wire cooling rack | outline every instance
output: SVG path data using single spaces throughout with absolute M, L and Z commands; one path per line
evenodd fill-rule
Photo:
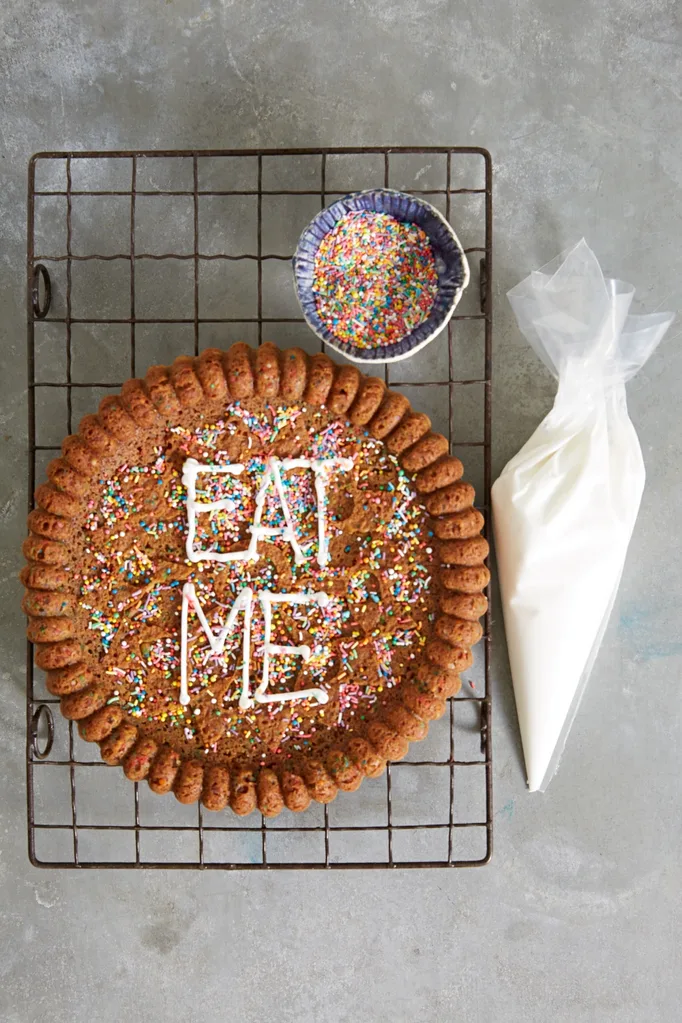
M 320 207 L 353 190 L 377 186 L 392 187 L 424 196 L 452 222 L 468 255 L 473 278 L 445 333 L 412 359 L 385 368 L 386 381 L 407 393 L 416 407 L 429 413 L 436 429 L 447 433 L 487 511 L 491 484 L 491 346 L 492 166 L 489 154 L 480 148 L 373 148 L 329 149 L 39 153 L 30 161 L 28 196 L 28 323 L 29 503 L 64 435 L 111 390 L 156 363 L 168 364 L 176 355 L 242 340 L 256 346 L 266 339 L 316 352 L 320 344 L 304 323 L 294 297 L 289 263 L 299 234 Z M 27 648 L 27 784 L 29 857 L 35 866 L 230 869 L 458 867 L 487 864 L 492 852 L 492 796 L 490 662 L 490 615 L 474 663 L 444 719 L 432 723 L 427 740 L 412 744 L 406 760 L 389 766 L 383 778 L 365 781 L 359 790 L 299 815 L 286 811 L 271 822 L 254 814 L 244 820 L 161 798 L 98 761 L 96 747 L 82 741 L 72 723 L 62 719 Z

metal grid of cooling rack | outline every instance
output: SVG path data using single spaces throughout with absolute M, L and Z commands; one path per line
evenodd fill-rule
M 468 254 L 472 280 L 446 331 L 416 358 L 385 369 L 386 381 L 404 390 L 449 438 L 488 509 L 491 480 L 492 163 L 486 150 L 471 147 L 372 147 L 368 148 L 39 153 L 30 161 L 28 195 L 28 327 L 29 501 L 64 433 L 110 389 L 175 355 L 241 339 L 257 346 L 265 339 L 320 350 L 295 304 L 289 264 L 298 235 L 316 211 L 344 193 L 378 185 L 422 194 L 450 219 Z M 158 797 L 97 761 L 94 749 L 59 715 L 27 648 L 27 785 L 29 857 L 36 867 L 80 867 L 238 869 L 461 867 L 487 864 L 492 852 L 492 794 L 490 662 L 490 611 L 474 664 L 444 719 L 432 723 L 427 740 L 412 745 L 406 760 L 389 766 L 383 778 L 365 781 L 360 790 L 297 815 L 285 811 L 273 821 L 213 814 Z

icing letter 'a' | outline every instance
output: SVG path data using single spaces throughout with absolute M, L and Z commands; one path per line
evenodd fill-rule
M 295 564 L 300 564 L 307 560 L 297 539 L 295 525 L 282 483 L 281 472 L 297 468 L 312 469 L 315 475 L 316 506 L 318 531 L 318 564 L 323 567 L 329 563 L 328 539 L 326 533 L 326 488 L 331 472 L 335 469 L 350 471 L 354 465 L 350 458 L 310 459 L 301 458 L 281 459 L 271 457 L 266 460 L 265 472 L 256 496 L 254 519 L 249 528 L 251 535 L 248 547 L 239 551 L 225 552 L 195 550 L 196 524 L 196 513 L 208 513 L 220 510 L 234 510 L 234 503 L 229 497 L 213 502 L 201 502 L 196 500 L 196 480 L 199 472 L 214 473 L 221 472 L 239 476 L 244 470 L 244 465 L 203 465 L 192 458 L 185 460 L 182 479 L 187 491 L 188 531 L 186 541 L 186 552 L 188 560 L 194 563 L 202 561 L 226 562 L 239 560 L 248 561 L 258 560 L 258 538 L 281 536 L 292 546 Z M 269 527 L 261 524 L 267 493 L 273 485 L 281 507 L 285 525 L 280 527 Z
M 285 470 L 296 468 L 311 468 L 315 475 L 315 485 L 317 509 L 318 539 L 318 552 L 317 557 L 318 563 L 322 568 L 329 563 L 328 541 L 326 535 L 326 488 L 331 472 L 335 469 L 350 471 L 353 467 L 353 459 L 341 457 L 336 458 L 310 460 L 302 458 L 286 459 L 282 460 L 282 466 Z
M 302 593 L 278 594 L 265 591 L 257 593 L 264 612 L 265 634 L 263 672 L 261 681 L 252 698 L 250 688 L 250 657 L 253 590 L 248 587 L 242 589 L 232 606 L 224 623 L 216 635 L 204 614 L 193 583 L 185 583 L 182 595 L 181 622 L 181 670 L 180 703 L 185 707 L 190 701 L 188 686 L 188 617 L 190 604 L 195 611 L 213 654 L 219 655 L 223 653 L 227 637 L 232 632 L 238 613 L 244 610 L 244 623 L 242 645 L 242 682 L 239 704 L 241 710 L 252 708 L 255 702 L 262 703 L 282 702 L 313 698 L 319 703 L 327 703 L 328 696 L 325 690 L 317 688 L 265 695 L 269 681 L 269 662 L 272 655 L 293 654 L 302 656 L 305 662 L 310 658 L 311 652 L 308 646 L 277 645 L 271 642 L 272 630 L 272 603 L 283 603 L 316 604 L 320 607 L 327 606 L 328 596 L 320 592 L 309 594 Z

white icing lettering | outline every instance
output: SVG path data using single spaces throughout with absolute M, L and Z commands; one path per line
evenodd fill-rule
M 218 655 L 222 654 L 227 637 L 232 631 L 239 611 L 244 610 L 242 687 L 239 706 L 250 706 L 251 702 L 242 704 L 243 700 L 250 700 L 249 691 L 249 683 L 251 622 L 253 591 L 248 587 L 242 589 L 232 606 L 224 623 L 216 636 L 204 614 L 193 583 L 186 583 L 183 587 L 181 615 L 181 672 L 180 703 L 185 706 L 189 704 L 190 700 L 188 689 L 188 611 L 191 604 L 196 613 L 212 652 Z
M 199 464 L 193 457 L 184 462 L 182 479 L 187 491 L 188 534 L 186 540 L 187 559 L 194 563 L 205 561 L 221 562 L 258 560 L 258 538 L 283 537 L 292 547 L 295 564 L 301 564 L 307 560 L 299 544 L 293 519 L 282 482 L 281 471 L 304 468 L 313 470 L 315 477 L 316 507 L 318 531 L 318 564 L 323 567 L 330 563 L 326 525 L 326 490 L 332 470 L 350 471 L 354 465 L 350 458 L 311 459 L 302 458 L 280 459 L 272 457 L 267 459 L 265 473 L 257 492 L 253 523 L 248 527 L 251 535 L 248 547 L 239 551 L 224 552 L 195 550 L 197 513 L 209 513 L 221 510 L 234 510 L 235 504 L 229 497 L 213 502 L 196 501 L 196 480 L 199 473 L 226 473 L 236 476 L 244 471 L 243 464 L 215 465 Z M 261 524 L 265 503 L 269 490 L 273 485 L 281 507 L 285 525 L 281 527 L 269 527 Z
M 272 643 L 272 603 L 316 604 L 320 607 L 326 607 L 328 600 L 326 593 L 272 593 L 261 590 L 257 595 L 263 609 L 265 628 L 264 657 L 261 681 L 252 697 L 250 687 L 250 657 L 253 590 L 248 587 L 242 589 L 232 606 L 224 623 L 216 635 L 207 619 L 192 583 L 185 583 L 182 596 L 181 621 L 181 670 L 180 703 L 184 706 L 189 704 L 188 670 L 189 638 L 188 618 L 190 605 L 196 613 L 212 653 L 219 656 L 223 653 L 227 638 L 232 632 L 239 612 L 244 610 L 244 623 L 242 641 L 242 683 L 239 701 L 240 709 L 245 710 L 253 707 L 255 702 L 266 703 L 292 701 L 310 698 L 325 704 L 329 698 L 325 690 L 318 688 L 279 693 L 266 693 L 269 683 L 270 657 L 274 655 L 300 655 L 306 662 L 312 654 L 309 646 L 280 645 Z
M 313 688 L 284 693 L 266 693 L 268 687 L 270 659 L 271 655 L 300 655 L 306 663 L 310 659 L 311 651 L 309 646 L 280 645 L 272 643 L 272 604 L 277 603 L 317 604 L 324 608 L 328 603 L 327 594 L 320 592 L 310 594 L 300 593 L 272 593 L 268 591 L 259 591 L 258 597 L 263 609 L 265 627 L 264 632 L 264 656 L 261 682 L 254 693 L 254 700 L 260 703 L 281 702 L 306 698 L 314 698 L 319 703 L 325 703 L 329 700 L 326 691 L 320 688 Z
M 280 473 L 295 469 L 310 469 L 314 472 L 318 534 L 317 563 L 323 567 L 330 562 L 326 524 L 326 489 L 333 470 L 351 471 L 353 464 L 350 458 L 310 459 L 301 458 L 281 459 L 267 458 L 264 475 L 256 495 L 254 517 L 249 529 L 251 535 L 248 548 L 238 551 L 225 552 L 195 550 L 197 514 L 236 509 L 234 501 L 228 497 L 209 502 L 198 501 L 195 493 L 199 473 L 223 473 L 239 477 L 246 467 L 242 464 L 217 465 L 201 464 L 192 457 L 184 462 L 182 480 L 187 492 L 188 532 L 186 542 L 186 554 L 190 563 L 206 562 L 254 561 L 259 558 L 258 539 L 281 536 L 291 545 L 296 565 L 307 560 L 300 546 Z M 272 606 L 277 603 L 316 604 L 322 609 L 330 601 L 325 593 L 273 593 L 261 590 L 257 595 L 263 609 L 265 638 L 262 678 L 252 696 L 250 686 L 250 657 L 253 590 L 247 586 L 239 593 L 219 631 L 215 634 L 205 615 L 193 584 L 185 583 L 182 593 L 181 624 L 181 670 L 180 703 L 185 707 L 190 701 L 188 682 L 188 618 L 190 606 L 195 611 L 210 648 L 210 654 L 219 656 L 223 653 L 227 637 L 233 630 L 238 614 L 244 611 L 242 681 L 238 707 L 245 710 L 257 704 L 313 699 L 322 704 L 329 700 L 325 689 L 315 687 L 300 691 L 269 693 L 270 661 L 272 656 L 295 655 L 307 662 L 312 655 L 309 645 L 281 645 L 272 642 Z M 272 486 L 276 492 L 285 525 L 280 527 L 261 525 L 266 499 Z
M 196 531 L 196 516 L 197 512 L 207 513 L 219 510 L 234 510 L 234 502 L 229 497 L 215 502 L 201 502 L 196 500 L 196 482 L 198 473 L 225 473 L 236 476 L 241 474 L 244 470 L 244 465 L 240 464 L 218 465 L 199 464 L 194 458 L 188 458 L 183 465 L 182 481 L 187 491 L 186 509 L 187 507 L 188 529 L 186 541 L 186 553 L 189 561 L 195 563 L 201 561 L 218 561 L 222 562 L 241 559 L 242 552 L 231 552 L 225 553 L 209 551 L 195 551 L 194 546 Z

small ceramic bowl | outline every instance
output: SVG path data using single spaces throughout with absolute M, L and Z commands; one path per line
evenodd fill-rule
M 295 288 L 306 322 L 324 343 L 354 362 L 388 363 L 405 359 L 424 347 L 444 329 L 451 317 L 469 280 L 468 262 L 455 232 L 439 211 L 421 198 L 390 189 L 374 189 L 350 194 L 320 212 L 301 235 L 293 261 Z M 439 281 L 437 294 L 429 316 L 411 332 L 391 345 L 367 349 L 339 339 L 328 328 L 319 317 L 313 286 L 314 262 L 320 243 L 344 215 L 352 211 L 370 211 L 389 214 L 399 221 L 413 223 L 419 226 L 429 238 L 435 257 Z

